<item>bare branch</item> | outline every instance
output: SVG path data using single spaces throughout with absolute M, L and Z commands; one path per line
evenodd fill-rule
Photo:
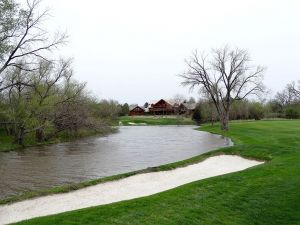
M 182 86 L 189 86 L 191 90 L 198 86 L 200 86 L 205 93 L 208 94 L 215 105 L 220 118 L 224 123 L 222 129 L 228 130 L 228 114 L 232 103 L 236 100 L 241 100 L 252 94 L 257 95 L 265 90 L 262 83 L 263 73 L 265 68 L 260 66 L 254 67 L 250 65 L 250 58 L 247 51 L 238 48 L 231 50 L 228 45 L 219 49 L 212 49 L 210 57 L 199 57 L 196 50 L 193 52 L 190 60 L 185 60 L 188 68 L 187 71 L 179 75 L 179 76 L 183 78 Z
M 37 70 L 29 65 L 35 66 L 40 59 L 51 62 L 52 60 L 47 57 L 47 52 L 50 52 L 56 49 L 61 45 L 66 43 L 67 35 L 63 33 L 57 33 L 52 39 L 50 34 L 42 28 L 42 23 L 48 16 L 50 10 L 45 10 L 40 13 L 38 11 L 41 1 L 39 0 L 27 0 L 26 8 L 22 8 L 13 1 L 5 7 L 4 15 L 0 14 L 0 19 L 4 19 L 0 23 L 0 65 L 0 80 L 7 68 L 14 67 L 21 69 L 21 70 L 32 71 Z M 17 62 L 23 61 L 22 65 Z M 26 63 L 26 67 L 22 66 Z M 2 80 L 0 84 L 3 84 Z M 3 86 L 0 90 L 4 88 Z

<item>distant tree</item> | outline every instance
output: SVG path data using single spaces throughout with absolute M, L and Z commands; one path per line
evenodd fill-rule
M 275 99 L 278 103 L 278 104 L 282 106 L 282 107 L 287 105 L 292 104 L 295 99 L 295 96 L 292 90 L 287 86 L 283 91 L 279 92 L 277 92 L 276 96 L 275 94 Z
M 184 102 L 185 100 L 185 96 L 184 96 L 180 94 L 175 94 L 172 99 L 174 103 L 173 105 L 175 113 L 179 116 L 180 112 L 180 107 L 179 109 L 180 104 Z
M 148 108 L 149 104 L 147 101 L 143 106 L 145 107 L 143 108 Z
M 213 103 L 212 102 L 209 98 L 204 98 L 206 99 L 200 99 L 197 105 L 195 110 L 199 110 L 201 114 L 201 122 L 210 122 L 213 127 L 215 121 L 217 120 L 217 114 L 216 109 Z
M 191 97 L 190 98 L 187 102 L 190 103 L 196 103 L 196 102 L 195 98 Z
M 195 110 L 192 115 L 192 120 L 194 120 L 199 126 L 202 121 L 202 118 L 201 107 L 199 104 L 195 109 Z
M 186 72 L 180 75 L 184 80 L 181 85 L 188 86 L 192 89 L 199 85 L 201 91 L 209 95 L 217 110 L 221 123 L 221 130 L 228 130 L 229 114 L 232 103 L 237 100 L 241 100 L 252 94 L 258 95 L 264 91 L 264 87 L 262 83 L 264 68 L 260 66 L 255 67 L 250 64 L 251 60 L 247 51 L 239 48 L 231 49 L 227 46 L 219 49 L 212 49 L 210 57 L 204 54 L 198 55 L 197 51 L 193 52 L 192 57 L 186 61 L 188 68 Z
M 298 81 L 298 86 L 297 83 L 293 81 L 293 82 L 290 83 L 286 85 L 284 89 L 276 94 L 274 98 L 268 102 L 268 106 L 272 114 L 279 117 L 285 117 L 289 118 L 293 117 L 294 113 L 298 112 L 298 110 L 300 106 L 300 81 Z
M 120 116 L 124 116 L 129 114 L 129 107 L 128 103 L 126 103 L 122 105 L 121 108 Z
M 271 99 L 273 100 L 270 100 L 267 104 L 269 108 L 272 113 L 279 113 L 279 114 L 283 112 L 283 105 L 275 99 Z
M 287 89 L 290 90 L 288 91 L 294 94 L 294 99 L 297 99 L 299 102 L 300 98 L 300 81 L 299 79 L 298 84 L 295 83 L 297 82 L 291 82 L 291 83 L 287 85 Z
M 230 119 L 233 120 L 249 119 L 249 109 L 250 103 L 246 100 L 242 100 L 240 101 L 235 101 L 232 105 L 232 106 L 230 110 Z
M 257 102 L 252 102 L 251 104 L 250 102 L 249 111 L 249 115 L 251 119 L 259 120 L 263 118 L 264 118 L 264 114 L 265 112 L 264 107 L 261 103 Z
M 298 119 L 300 116 L 300 112 L 299 112 L 300 110 L 298 108 L 294 107 L 288 107 L 285 111 L 286 118 L 291 119 Z
M 173 100 L 175 104 L 179 105 L 184 102 L 186 98 L 185 97 L 184 95 L 179 94 L 175 94 L 172 99 Z
M 106 119 L 112 118 L 114 119 L 118 117 L 122 109 L 118 102 L 113 100 L 101 100 L 99 104 L 98 105 L 98 113 L 99 117 L 104 118 L 108 118 Z

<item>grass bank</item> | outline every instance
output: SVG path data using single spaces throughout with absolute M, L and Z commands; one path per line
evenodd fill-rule
M 145 125 L 195 125 L 195 123 L 191 118 L 181 117 L 183 116 L 178 117 L 174 116 L 125 116 L 121 117 L 118 117 L 120 118 L 116 121 L 123 123 L 121 124 L 127 126 L 131 123 L 138 125 L 140 124 Z
M 17 224 L 231 224 L 269 224 L 299 224 L 300 216 L 300 120 L 295 121 L 271 121 L 249 122 L 236 122 L 231 124 L 231 130 L 224 135 L 231 137 L 236 145 L 232 147 L 222 149 L 181 162 L 159 167 L 157 170 L 163 170 L 203 160 L 210 155 L 223 154 L 237 154 L 244 157 L 268 160 L 265 164 L 240 172 L 229 174 L 191 183 L 174 189 L 147 197 L 79 210 L 25 221 Z M 203 126 L 202 130 L 221 134 L 218 127 Z

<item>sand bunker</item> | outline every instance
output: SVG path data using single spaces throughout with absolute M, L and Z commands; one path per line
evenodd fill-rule
M 168 171 L 154 172 L 136 175 L 122 179 L 99 184 L 72 192 L 47 196 L 37 198 L 7 205 L 0 206 L 0 224 L 4 224 L 16 222 L 36 217 L 44 216 L 84 208 L 94 206 L 107 204 L 120 201 L 127 200 L 150 195 L 164 191 L 195 181 L 224 174 L 243 170 L 253 166 L 264 163 L 258 161 L 245 159 L 239 156 L 227 155 L 221 155 L 209 158 L 199 163 Z

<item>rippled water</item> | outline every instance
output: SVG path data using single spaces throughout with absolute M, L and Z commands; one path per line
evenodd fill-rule
M 72 142 L 45 146 L 27 148 L 22 151 L 18 151 L 4 152 L 0 153 L 0 198 L 26 191 L 50 187 L 68 183 L 80 182 L 85 180 L 103 177 L 118 174 L 186 159 L 217 148 L 230 145 L 231 143 L 229 139 L 208 133 L 194 130 L 192 126 L 138 126 L 136 127 L 120 127 L 119 132 L 105 137 L 99 137 L 87 138 Z

